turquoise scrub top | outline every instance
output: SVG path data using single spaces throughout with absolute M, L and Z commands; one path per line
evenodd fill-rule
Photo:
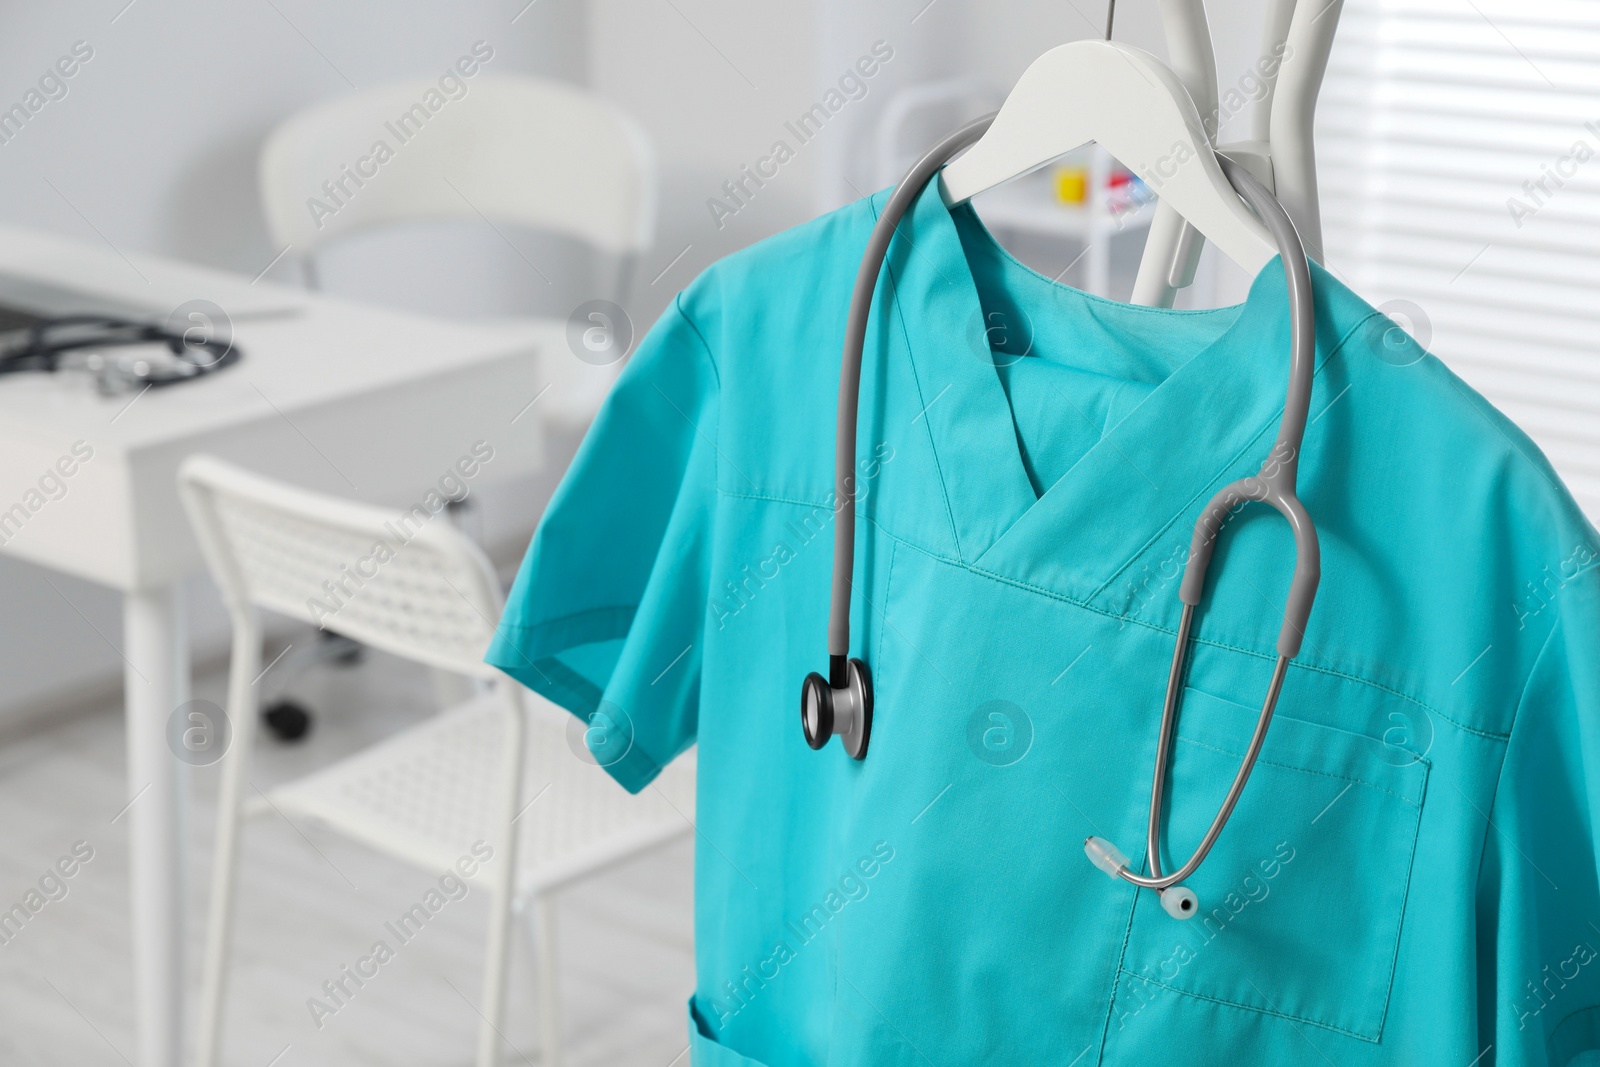
M 1315 270 L 1318 370 L 1298 483 L 1321 534 L 1322 587 L 1254 775 L 1211 855 L 1191 880 L 1200 916 L 1175 921 L 1152 894 L 1106 876 L 1084 857 L 1085 837 L 1105 836 L 1141 865 L 1157 730 L 1180 609 L 1177 591 L 1195 518 L 1216 488 L 1257 469 L 1271 447 L 1285 394 L 1290 334 L 1281 265 L 1264 267 L 1242 305 L 1198 312 L 1125 306 L 1053 282 L 1007 255 L 968 208 L 948 209 L 931 188 L 903 224 L 880 283 L 866 348 L 857 467 L 861 495 L 851 642 L 874 676 L 877 711 L 866 761 L 806 747 L 797 711 L 803 675 L 826 667 L 836 399 L 847 299 L 882 193 L 718 262 L 678 297 L 634 354 L 550 505 L 513 588 L 488 661 L 586 720 L 593 754 L 627 790 L 645 790 L 664 764 L 696 744 L 696 986 L 687 1020 L 696 1066 L 905 1065 L 1567 1064 L 1600 1047 L 1600 913 L 1594 816 L 1600 797 L 1600 541 L 1542 455 L 1508 420 L 1331 275 Z M 1269 508 L 1251 504 L 1230 520 L 1216 553 L 1182 704 L 1165 827 L 1168 870 L 1190 854 L 1229 786 L 1266 690 L 1294 555 L 1289 529 Z

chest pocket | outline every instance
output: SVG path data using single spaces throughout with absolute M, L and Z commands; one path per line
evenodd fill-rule
M 1199 897 L 1198 916 L 1182 922 L 1167 916 L 1154 893 L 1139 892 L 1119 981 L 1118 1014 L 1124 1021 L 1151 998 L 1179 993 L 1314 1025 L 1374 1043 L 1381 1038 L 1406 903 L 1429 765 L 1425 757 L 1378 739 L 1290 717 L 1280 709 L 1241 800 L 1210 855 L 1187 884 Z M 1189 688 L 1182 707 L 1168 795 L 1172 798 L 1163 850 L 1169 866 L 1186 858 L 1209 824 L 1245 750 L 1258 711 Z

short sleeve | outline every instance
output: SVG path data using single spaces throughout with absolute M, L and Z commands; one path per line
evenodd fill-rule
M 1495 1045 L 1495 1063 L 1563 1067 L 1600 1061 L 1600 820 L 1600 593 L 1596 571 L 1589 569 L 1574 576 L 1554 597 L 1559 610 L 1526 684 L 1507 747 L 1486 835 L 1478 888 L 1478 964 L 1480 976 L 1480 1043 Z
M 697 328 L 676 301 L 646 336 L 605 402 L 545 513 L 509 594 L 505 611 L 486 656 L 488 662 L 584 720 L 587 747 L 614 778 L 633 793 L 642 789 L 695 738 L 712 523 L 716 498 L 717 375 L 712 356 Z

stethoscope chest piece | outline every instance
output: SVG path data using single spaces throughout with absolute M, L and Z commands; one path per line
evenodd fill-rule
M 855 760 L 864 759 L 871 736 L 873 701 L 870 673 L 863 660 L 852 658 L 844 664 L 842 685 L 836 686 L 817 672 L 808 673 L 802 684 L 801 717 L 806 740 L 812 749 L 821 750 L 833 736 L 838 735 L 847 753 Z

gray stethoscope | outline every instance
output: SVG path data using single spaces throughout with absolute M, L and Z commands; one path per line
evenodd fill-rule
M 1159 892 L 1163 908 L 1176 918 L 1190 918 L 1199 911 L 1195 894 L 1180 884 L 1196 871 L 1213 846 L 1242 793 L 1267 734 L 1290 660 L 1298 653 L 1320 577 L 1320 553 L 1314 523 L 1295 494 L 1297 467 L 1309 408 L 1315 352 L 1315 331 L 1310 273 L 1304 249 L 1290 218 L 1270 192 L 1241 166 L 1219 155 L 1225 175 L 1265 224 L 1276 241 L 1287 280 L 1292 338 L 1288 393 L 1275 445 L 1257 474 L 1231 483 L 1213 496 L 1196 523 L 1179 596 L 1183 606 L 1163 709 L 1148 818 L 1148 876 L 1134 873 L 1126 856 L 1103 838 L 1090 837 L 1084 847 L 1090 860 L 1109 875 Z M 1206 575 L 1219 531 L 1231 513 L 1248 500 L 1267 503 L 1281 513 L 1291 526 L 1296 545 L 1296 563 L 1277 644 L 1278 660 L 1251 740 L 1222 806 L 1190 859 L 1174 872 L 1163 874 L 1160 845 L 1161 813 L 1194 611 L 1201 602 Z M 864 759 L 870 739 L 873 713 L 872 679 L 864 661 L 848 657 L 855 528 L 855 463 L 860 375 L 867 323 L 879 275 L 898 222 L 946 161 L 981 137 L 994 118 L 991 114 L 951 134 L 916 163 L 891 196 L 871 235 L 855 281 L 846 331 L 839 392 L 835 465 L 835 538 L 828 635 L 829 677 L 808 673 L 802 688 L 801 715 L 806 741 L 819 750 L 837 733 L 851 758 Z

